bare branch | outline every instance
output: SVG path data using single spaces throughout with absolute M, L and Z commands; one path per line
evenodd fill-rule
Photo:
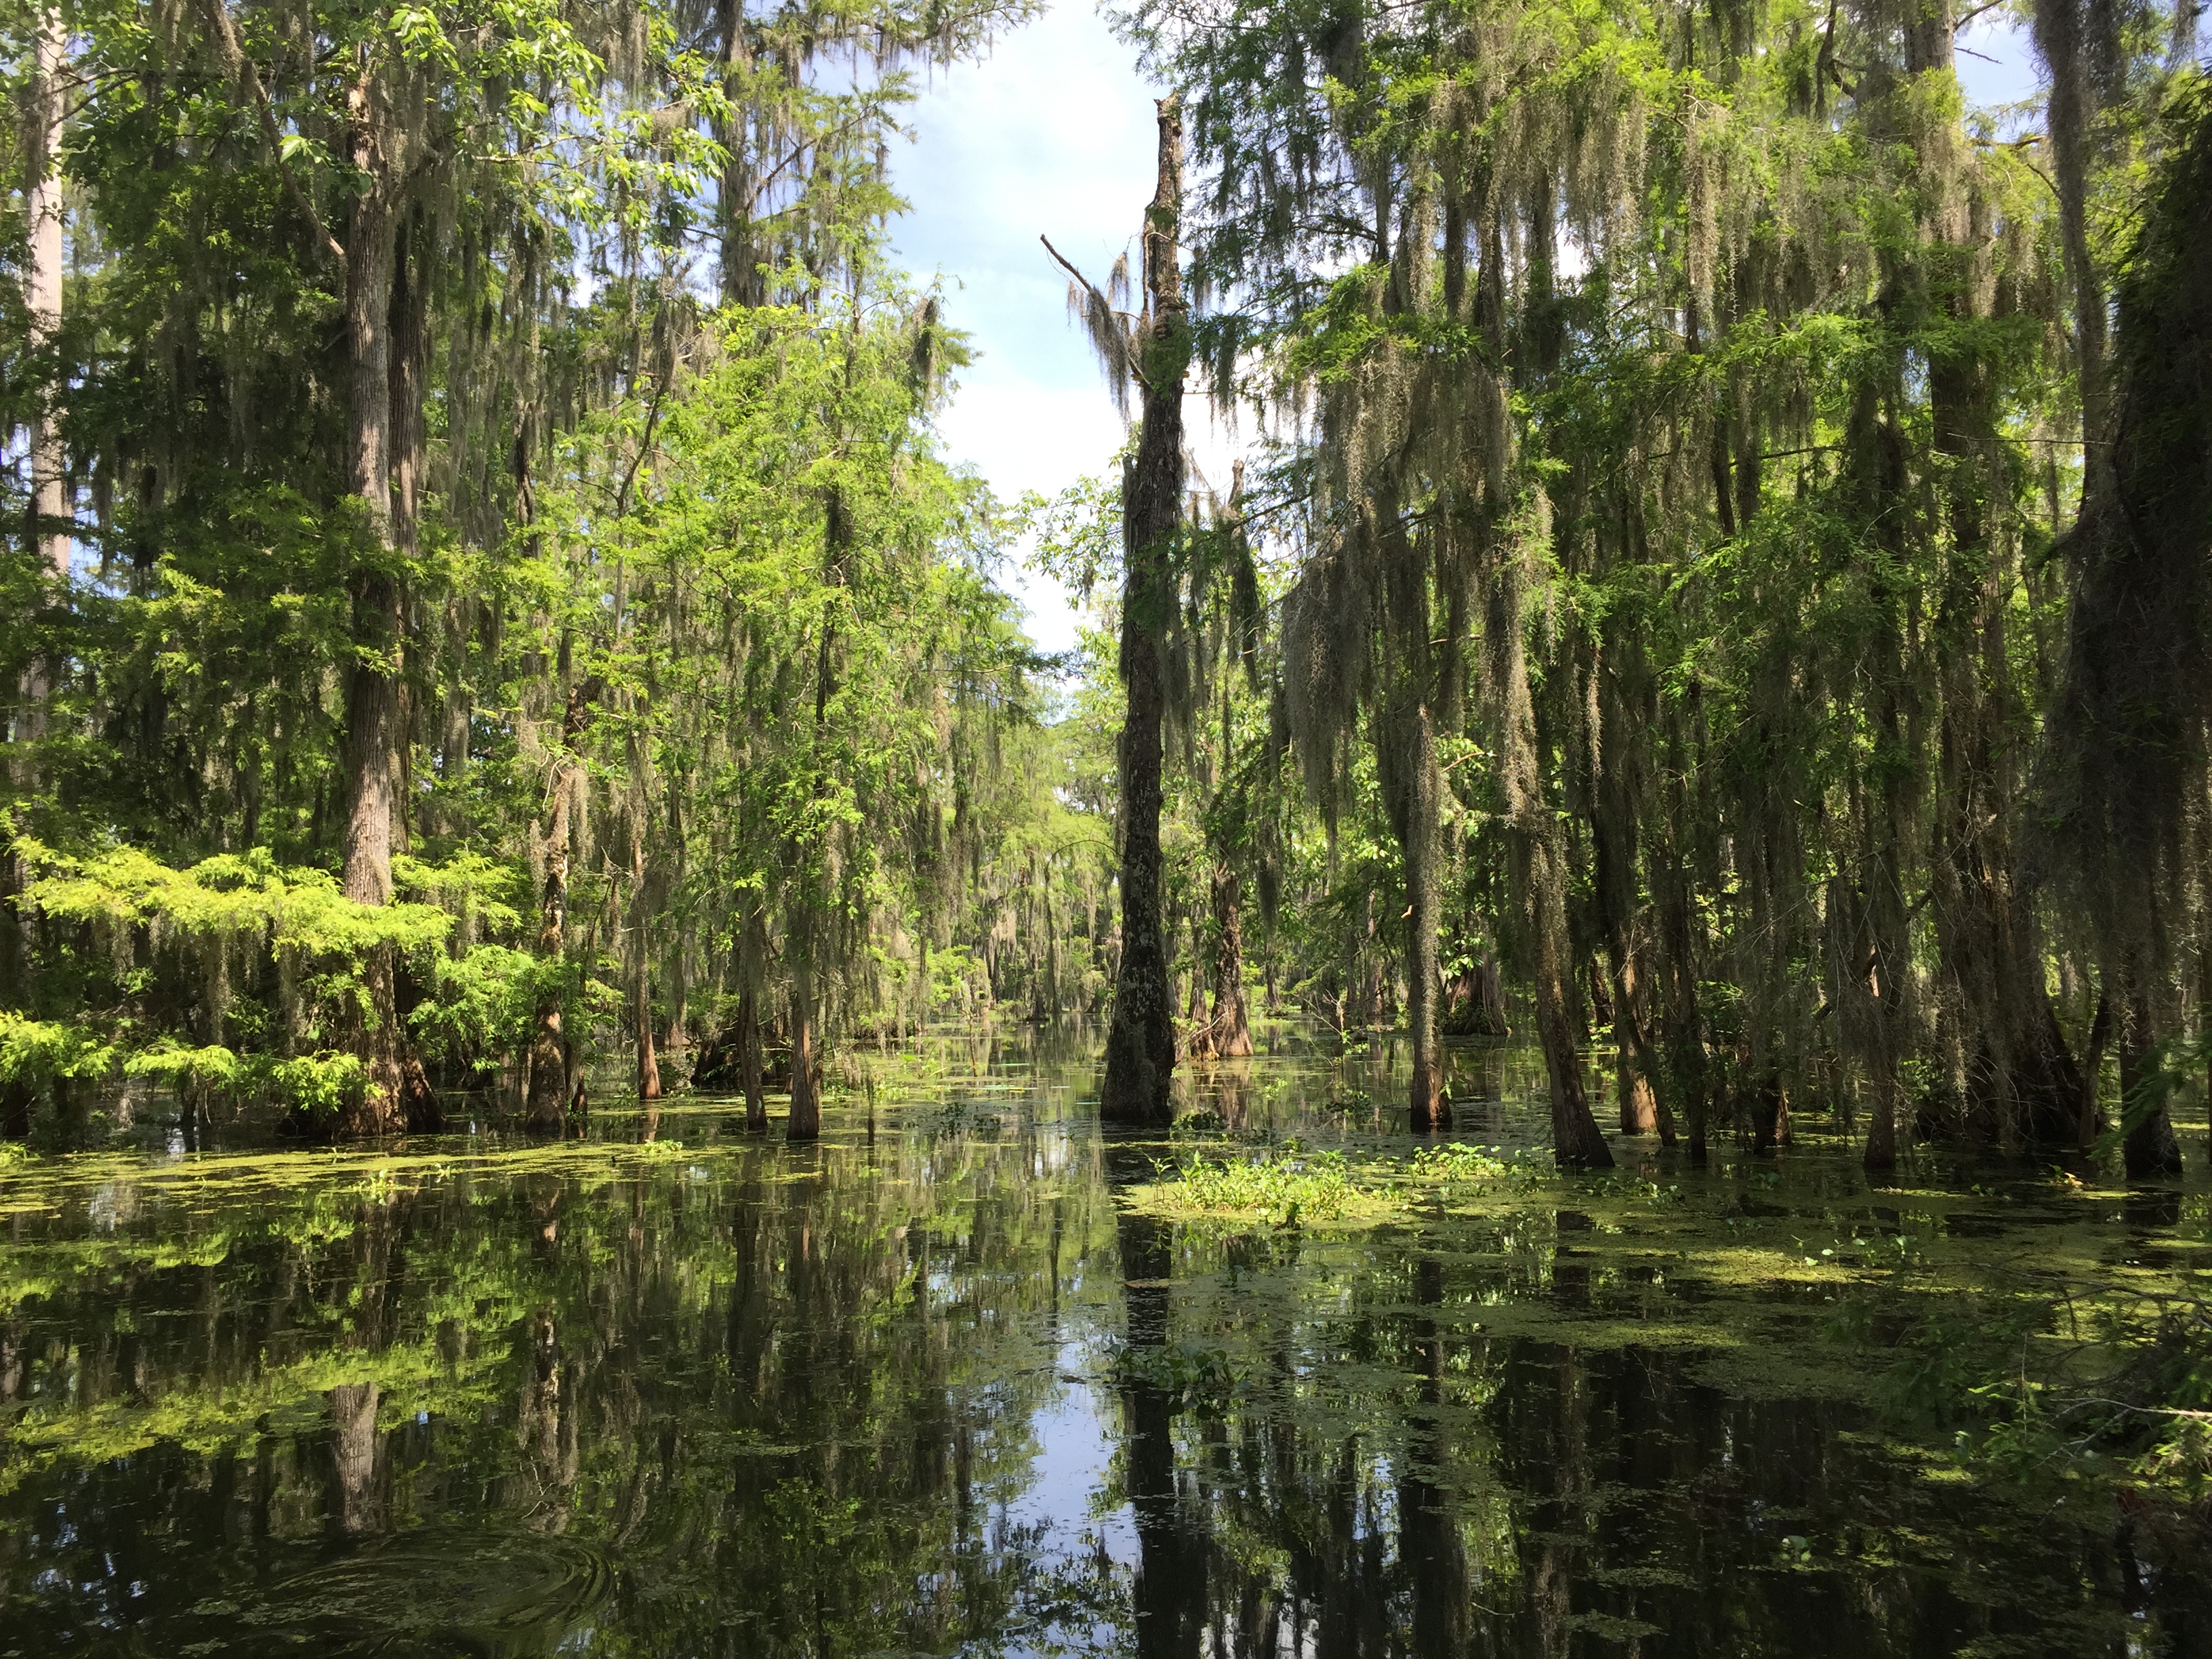
M 347 270 L 347 253 L 326 228 L 312 199 L 294 173 L 285 157 L 281 134 L 272 106 L 253 64 L 246 57 L 222 0 L 201 0 L 201 9 L 213 32 L 218 52 L 229 75 L 245 87 L 255 106 L 264 136 L 285 186 L 340 274 Z
M 1050 256 L 1071 276 L 1070 310 L 1082 319 L 1109 380 L 1109 388 L 1119 411 L 1127 416 L 1127 385 L 1133 381 L 1147 395 L 1152 390 L 1142 370 L 1121 313 L 1116 310 L 1104 294 L 1041 234 L 1039 239 Z M 1126 283 L 1126 264 L 1115 267 Z

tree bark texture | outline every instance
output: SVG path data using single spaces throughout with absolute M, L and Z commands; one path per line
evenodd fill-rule
M 1902 782 L 1892 780 L 1882 786 L 1882 799 L 1870 806 L 1877 843 L 1874 856 L 1866 860 L 1869 874 L 1865 905 L 1870 947 L 1864 981 L 1869 995 L 1869 1030 L 1865 1059 L 1872 1075 L 1872 1112 L 1863 1162 L 1867 1170 L 1879 1174 L 1895 1168 L 1904 1097 L 1902 1064 L 1910 1031 L 1906 1000 L 1910 959 L 1909 921 L 1902 887 L 1906 846 Z M 1903 752 L 1902 724 L 1893 691 L 1885 695 L 1881 721 L 1884 737 Z
M 66 34 L 58 9 L 42 8 L 36 13 L 35 67 L 30 94 L 28 177 L 31 180 L 26 206 L 29 260 L 25 273 L 24 295 L 33 355 L 50 348 L 62 322 L 65 252 L 61 151 L 65 105 L 62 79 L 66 65 Z M 73 516 L 66 489 L 66 459 L 59 428 L 60 383 L 58 378 L 34 402 L 30 434 L 33 536 L 45 572 L 58 582 L 69 576 L 70 538 L 66 527 Z
M 1124 479 L 1124 585 L 1119 663 L 1127 702 L 1118 753 L 1122 822 L 1121 869 L 1122 943 L 1101 1087 L 1100 1115 L 1109 1121 L 1157 1125 L 1170 1122 L 1176 1042 L 1161 892 L 1164 686 L 1160 641 L 1175 601 L 1174 562 L 1182 514 L 1183 375 L 1189 343 L 1176 252 L 1182 185 L 1182 131 L 1178 100 L 1159 100 L 1157 188 L 1145 232 L 1145 270 L 1149 299 L 1139 448 Z
M 345 324 L 348 349 L 348 485 L 357 501 L 362 537 L 352 592 L 355 659 L 348 673 L 344 757 L 349 791 L 340 890 L 358 903 L 381 906 L 391 901 L 393 817 L 399 808 L 400 753 L 404 741 L 401 679 L 405 603 L 393 507 L 392 348 L 396 222 L 385 165 L 387 147 L 383 89 L 366 75 L 349 96 L 352 161 L 367 176 L 351 209 L 346 248 Z M 403 1127 L 401 1057 L 392 951 L 380 946 L 368 953 L 353 1041 L 368 1071 L 362 1094 L 340 1114 L 339 1133 L 349 1135 L 385 1134 Z
M 2130 996 L 2121 1033 L 2120 1060 L 2124 1122 L 2127 1127 L 2123 1146 L 2124 1170 L 2128 1180 L 2178 1177 L 2183 1171 L 2179 1147 L 2163 1094 L 2164 1085 L 2152 1012 L 2148 1000 L 2139 994 Z
M 1211 1037 L 1212 1052 L 1219 1058 L 1249 1057 L 1254 1052 L 1243 983 L 1243 955 L 1242 936 L 1242 883 L 1232 864 L 1217 864 L 1211 875 L 1211 901 L 1216 928 Z
M 1614 1162 L 1589 1107 L 1580 1061 L 1572 992 L 1574 965 L 1569 937 L 1565 858 L 1559 826 L 1547 803 L 1539 754 L 1522 630 L 1525 569 L 1519 549 L 1495 547 L 1485 592 L 1486 672 L 1504 793 L 1513 890 L 1525 925 L 1527 966 L 1532 977 L 1539 1039 L 1545 1055 L 1551 1098 L 1555 1159 L 1568 1167 L 1611 1167 Z
M 636 1085 L 641 1101 L 659 1101 L 663 1091 L 654 1042 L 650 977 L 649 927 L 652 911 L 648 902 L 643 829 L 641 821 L 633 828 L 632 846 L 633 898 L 631 910 L 631 1011 L 635 1036 Z
M 1554 837 L 1540 832 L 1528 833 L 1523 857 L 1534 936 L 1533 962 L 1537 1023 L 1550 1085 L 1555 1159 L 1563 1165 L 1578 1168 L 1611 1168 L 1615 1162 L 1591 1111 L 1584 1084 L 1567 977 L 1571 960 L 1567 938 L 1564 859 Z
M 1631 915 L 1637 902 L 1635 876 L 1642 769 L 1641 721 L 1625 705 L 1620 684 L 1626 672 L 1642 669 L 1641 653 L 1625 647 L 1607 663 L 1592 665 L 1601 702 L 1589 817 L 1595 896 L 1607 957 L 1618 1071 L 1617 1101 L 1620 1133 L 1632 1135 L 1658 1133 L 1667 1146 L 1675 1142 L 1674 1122 L 1655 1085 L 1662 1070 L 1652 1039 L 1653 1009 L 1650 980 L 1632 927 Z M 1636 672 L 1639 685 L 1648 683 L 1645 674 Z
M 1450 1127 L 1451 1115 L 1443 1085 L 1437 1014 L 1440 983 L 1441 858 L 1440 799 L 1443 786 L 1438 770 L 1431 712 L 1425 701 L 1416 701 L 1414 686 L 1405 686 L 1384 714 L 1382 772 L 1394 829 L 1400 843 L 1408 899 L 1405 944 L 1407 981 L 1407 1029 L 1411 1052 L 1410 1120 L 1413 1133 L 1431 1133 Z M 1413 664 L 1401 669 L 1407 678 L 1426 681 L 1425 641 Z
M 1620 1133 L 1631 1135 L 1658 1133 L 1665 1146 L 1673 1146 L 1676 1136 L 1671 1113 L 1663 1113 L 1651 1080 L 1659 1068 L 1649 1036 L 1650 1015 L 1644 977 L 1632 951 L 1625 950 L 1615 957 L 1613 979 L 1615 1039 L 1618 1054 L 1618 1098 Z
M 531 1046 L 526 1124 L 533 1132 L 558 1133 L 565 1128 L 568 1085 L 562 993 L 551 971 L 563 960 L 569 870 L 572 850 L 571 799 L 581 782 L 581 768 L 575 751 L 588 717 L 586 687 L 580 682 L 570 689 L 563 717 L 560 746 L 549 781 L 544 877 L 537 954 L 545 979 L 538 995 Z
M 820 1133 L 820 1098 L 817 1071 L 815 988 L 811 963 L 799 960 L 793 966 L 790 1005 L 792 1049 L 789 1113 L 786 1137 L 793 1142 L 817 1139 Z
M 738 939 L 739 1001 L 737 1018 L 740 1080 L 745 1102 L 747 1131 L 763 1133 L 768 1127 L 759 1013 L 759 992 L 768 952 L 765 927 L 758 905 L 749 909 Z
M 380 1389 L 374 1381 L 339 1385 L 330 1390 L 331 1474 L 327 1525 L 335 1537 L 350 1540 L 370 1534 L 378 1527 L 376 1470 L 378 1443 L 376 1420 Z

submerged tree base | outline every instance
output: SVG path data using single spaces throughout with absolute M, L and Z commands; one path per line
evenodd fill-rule
M 1959 1650 L 2002 1636 L 2033 1651 L 2165 1650 L 2210 1615 L 2203 1440 L 2179 1389 L 2212 1363 L 2201 1297 L 2212 1223 L 2202 1190 L 2118 1193 L 2024 1170 L 1917 1163 L 1907 1186 L 1868 1190 L 1846 1143 L 1811 1112 L 1773 1158 L 1720 1148 L 1705 1170 L 1642 1141 L 1605 1176 L 1557 1170 L 1534 1055 L 1458 1054 L 1462 1113 L 1483 1139 L 1430 1142 L 1394 1131 L 1401 1081 L 1384 1066 L 1280 1055 L 1194 1077 L 1205 1117 L 1147 1146 L 1067 1105 L 1096 1061 L 1024 1033 L 995 1045 L 962 1033 L 880 1057 L 871 1089 L 827 1094 L 817 1143 L 788 1148 L 747 1133 L 742 1099 L 599 1102 L 585 1140 L 425 1138 L 398 1153 L 128 1151 L 0 1163 L 1 1659 L 114 1646 L 113 1596 L 129 1590 L 134 1644 L 167 1653 L 708 1650 L 740 1623 L 769 1650 L 1130 1650 L 1159 1627 L 1314 1631 L 1357 1608 L 1403 1605 L 1433 1654 L 1544 1652 L 1543 1633 L 1813 1658 Z M 1018 1533 L 975 1527 L 984 1492 L 1023 1518 Z

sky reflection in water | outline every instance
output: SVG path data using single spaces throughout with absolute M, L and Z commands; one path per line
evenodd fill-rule
M 1510 1213 L 1404 1213 L 1370 1230 L 1249 1222 L 1186 1226 L 1116 1203 L 1166 1149 L 1106 1139 L 1082 1106 L 1088 1061 L 1026 1039 L 893 1059 L 876 1100 L 838 1108 L 818 1148 L 753 1141 L 720 1105 L 664 1109 L 646 1146 L 638 1115 L 601 1112 L 592 1140 L 544 1147 L 481 1137 L 410 1142 L 397 1155 L 165 1150 L 93 1156 L 0 1177 L 0 1656 L 61 1654 L 1239 1655 L 2182 1653 L 2212 1641 L 2203 1588 L 2166 1543 L 2110 1515 L 2032 1514 L 1924 1449 L 1887 1443 L 1832 1325 L 1833 1296 L 1757 1293 L 1758 1324 L 1696 1322 L 1741 1289 L 1638 1242 L 1631 1212 L 1531 1190 Z M 1237 1128 L 1373 1154 L 1410 1148 L 1364 1101 L 1390 1097 L 1367 1062 L 1283 1054 L 1201 1100 Z M 1809 1146 L 1759 1167 L 1728 1154 L 1703 1174 L 1644 1153 L 1634 1180 L 1739 1190 L 1743 1225 L 1866 1200 L 1846 1157 Z M 1522 1060 L 1492 1049 L 1457 1057 L 1471 1139 L 1510 1147 L 1543 1133 Z M 2025 1237 L 2053 1221 L 2025 1203 L 2002 1223 Z

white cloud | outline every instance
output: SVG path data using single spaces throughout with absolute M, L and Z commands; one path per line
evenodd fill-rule
M 1003 498 L 1033 489 L 1048 495 L 1105 469 L 1122 441 L 1122 429 L 1084 334 L 1066 316 L 1066 278 L 1039 243 L 1041 234 L 1097 281 L 1133 240 L 1154 186 L 1156 89 L 1139 76 L 1133 55 L 1081 0 L 1062 0 L 1037 21 L 1003 40 L 986 61 L 940 72 L 909 114 L 915 143 L 893 154 L 894 183 L 913 208 L 894 228 L 894 245 L 908 269 L 945 275 L 947 321 L 969 333 L 978 360 L 964 372 L 941 428 L 951 458 L 973 463 Z M 1030 608 L 1030 631 L 1043 648 L 1062 651 L 1073 644 L 1074 617 L 1056 583 L 1007 571 L 1008 583 Z

